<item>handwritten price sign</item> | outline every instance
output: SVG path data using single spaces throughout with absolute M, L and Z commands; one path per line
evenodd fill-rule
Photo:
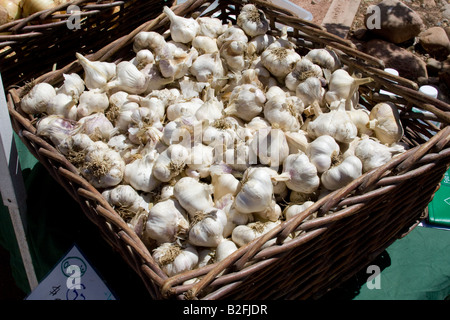
M 115 300 L 114 296 L 85 258 L 76 246 L 73 246 L 71 250 L 66 254 L 50 273 L 26 299 L 29 300 Z

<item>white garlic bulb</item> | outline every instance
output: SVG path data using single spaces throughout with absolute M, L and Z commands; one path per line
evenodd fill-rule
M 195 117 L 199 120 L 208 120 L 213 121 L 222 118 L 224 114 L 223 115 L 224 110 L 223 101 L 218 99 L 218 98 L 215 94 L 215 90 L 211 87 L 206 90 L 205 102 L 197 109 L 195 113 Z
M 120 91 L 124 91 L 131 94 L 139 94 L 144 92 L 147 88 L 147 79 L 144 73 L 139 70 L 136 65 L 129 61 L 122 61 L 117 64 L 115 76 L 106 84 L 105 90 L 112 90 L 115 92 Z
M 395 145 L 388 146 L 379 142 L 379 141 L 370 138 L 366 138 L 360 140 L 356 146 L 354 151 L 354 155 L 358 157 L 362 161 L 363 167 L 363 172 L 366 172 L 376 168 L 386 163 L 396 154 L 404 152 L 405 150 L 403 146 L 394 144 Z
M 239 247 L 243 246 L 248 243 L 254 240 L 264 234 L 268 232 L 279 224 L 279 222 L 274 222 L 270 221 L 264 222 L 256 221 L 258 222 L 252 222 L 246 225 L 240 225 L 235 228 L 232 233 L 232 241 Z M 267 247 L 275 243 L 276 239 L 272 239 L 262 246 L 261 248 Z
M 68 139 L 71 143 L 71 137 L 79 133 L 82 128 L 78 122 L 64 118 L 58 115 L 49 115 L 42 118 L 36 123 L 36 134 L 41 137 L 48 139 L 53 143 L 53 145 L 65 155 L 71 150 L 67 147 Z
M 241 84 L 243 85 L 236 86 L 231 93 L 230 98 L 230 103 L 225 109 L 225 114 L 236 116 L 247 122 L 251 120 L 262 112 L 266 98 L 263 91 L 254 84 Z
M 322 86 L 322 84 L 319 78 L 312 76 L 299 83 L 297 87 L 295 88 L 296 96 L 300 98 L 308 109 L 306 113 L 309 115 L 313 114 L 317 117 L 323 111 L 321 107 L 323 106 L 324 102 L 324 98 L 326 91 Z
M 339 59 L 335 53 L 331 50 L 321 48 L 317 48 L 311 50 L 306 54 L 304 58 L 318 65 L 322 68 L 330 70 L 332 72 L 339 68 L 340 67 L 340 63 Z
M 390 145 L 399 141 L 403 136 L 404 132 L 402 124 L 400 120 L 400 116 L 397 107 L 392 103 L 387 102 L 385 103 L 379 103 L 374 106 L 370 112 L 369 119 L 370 119 L 368 127 L 373 130 L 375 135 L 382 143 Z
M 216 203 L 226 195 L 230 195 L 235 196 L 240 188 L 240 182 L 231 172 L 228 166 L 224 165 L 212 165 L 210 168 L 211 183 L 214 188 L 213 195 L 214 200 Z
M 79 97 L 79 102 L 77 108 L 77 113 L 78 119 L 90 115 L 94 113 L 103 112 L 109 107 L 109 100 L 108 95 L 104 92 L 98 89 L 89 90 L 83 91 Z
M 52 98 L 48 101 L 46 109 L 47 114 L 54 115 L 59 115 L 64 117 L 68 119 L 75 120 L 77 119 L 77 101 L 71 96 L 67 95 L 63 93 L 58 93 Z
M 50 101 L 56 96 L 56 91 L 53 86 L 47 83 L 38 83 L 32 87 L 30 91 L 23 97 L 20 103 L 21 108 L 25 113 L 30 114 L 39 114 L 47 111 L 47 106 Z
M 173 40 L 177 42 L 183 43 L 187 43 L 191 42 L 198 33 L 200 28 L 199 23 L 195 19 L 191 18 L 185 18 L 177 15 L 168 7 L 164 5 L 163 12 L 166 14 L 170 21 L 170 34 Z
M 162 270 L 170 277 L 180 273 L 194 269 L 198 263 L 199 258 L 197 250 L 193 245 L 187 244 L 183 247 L 176 243 L 164 243 L 153 250 L 152 256 L 155 261 L 160 265 Z
M 191 116 L 195 116 L 197 111 L 204 103 L 203 99 L 197 98 L 190 99 L 181 99 L 167 107 L 166 112 L 166 116 L 169 121 L 175 120 L 181 117 Z
M 129 220 L 141 212 L 149 212 L 149 204 L 148 199 L 146 199 L 142 196 L 133 188 L 129 185 L 120 184 L 110 189 L 108 189 L 102 192 L 102 195 L 108 202 L 125 220 Z
M 230 40 L 225 42 L 224 42 L 220 48 L 220 54 L 226 63 L 228 70 L 235 72 L 239 72 L 243 70 L 246 66 L 246 60 L 245 53 L 247 50 L 247 42 L 235 40 Z
M 187 237 L 187 233 L 189 228 L 189 223 L 187 214 L 183 208 L 179 204 L 177 200 L 169 197 L 168 199 L 162 200 L 153 205 L 149 211 L 145 229 L 144 232 L 146 236 L 157 241 L 157 243 L 174 242 L 179 239 L 183 239 Z
M 89 89 L 101 89 L 105 88 L 106 84 L 116 75 L 116 71 L 117 67 L 114 63 L 98 61 L 91 61 L 82 55 L 78 53 L 76 53 L 77 60 L 84 70 L 84 78 L 85 86 Z
M 307 155 L 303 152 L 299 152 L 294 154 L 291 154 L 284 160 L 282 172 L 286 179 L 285 182 L 287 187 L 291 190 L 307 194 L 311 194 L 317 190 L 320 184 L 320 180 L 318 174 L 317 169 L 315 165 L 311 163 Z
M 117 130 L 104 114 L 105 113 L 98 112 L 82 118 L 78 121 L 82 127 L 82 132 L 89 136 L 93 141 L 103 140 L 104 141 L 108 141 L 112 136 L 116 134 Z
M 290 90 L 295 92 L 299 84 L 304 81 L 310 77 L 321 78 L 323 74 L 321 67 L 315 64 L 308 59 L 300 59 L 296 64 L 294 68 L 290 73 L 286 75 L 285 82 L 286 87 Z
M 221 46 L 227 41 L 231 41 L 234 40 L 239 41 L 248 42 L 248 37 L 245 33 L 239 26 L 232 25 L 227 28 L 224 31 L 218 38 L 217 36 L 217 43 L 220 50 Z
M 85 85 L 83 79 L 76 73 L 73 73 L 69 74 L 63 74 L 64 80 L 62 86 L 57 89 L 56 88 L 57 93 L 63 93 L 67 95 L 72 96 L 74 100 L 78 100 L 80 96 L 84 91 L 85 89 Z
M 191 226 L 189 230 L 188 241 L 192 244 L 196 246 L 207 247 L 216 247 L 223 239 L 223 229 L 227 222 L 227 218 L 226 213 L 222 210 L 214 207 L 210 207 L 203 211 L 199 211 L 192 217 Z
M 258 10 L 256 6 L 252 4 L 245 4 L 241 9 L 236 21 L 238 26 L 242 28 L 248 36 L 252 37 L 265 34 L 269 29 L 269 23 L 263 11 Z
M 158 156 L 155 162 L 153 169 L 153 175 L 159 180 L 163 182 L 167 182 L 181 173 L 185 168 L 186 164 L 189 160 L 190 154 L 189 150 L 180 144 L 172 144 Z
M 206 36 L 201 35 L 197 35 L 192 41 L 192 45 L 197 51 L 199 55 L 207 53 L 215 53 L 219 51 L 219 48 L 218 48 L 216 39 Z
M 208 53 L 200 55 L 195 60 L 189 70 L 191 74 L 195 77 L 197 81 L 201 82 L 210 83 L 210 86 L 214 88 L 219 88 L 223 86 L 228 81 L 224 78 L 226 74 L 224 66 L 220 57 L 220 52 L 215 53 Z
M 204 16 L 200 16 L 196 18 L 196 19 L 199 25 L 199 30 L 198 35 L 205 36 L 215 39 L 219 37 L 228 27 L 228 26 L 223 24 L 221 20 L 217 18 Z
M 234 252 L 238 250 L 238 249 L 235 243 L 231 240 L 227 239 L 223 239 L 218 245 L 215 253 L 214 260 L 215 262 L 219 262 L 223 260 L 233 253 Z
M 156 179 L 153 175 L 153 169 L 155 161 L 158 155 L 157 150 L 147 150 L 143 152 L 142 151 L 141 155 L 125 166 L 123 180 L 127 183 L 131 185 L 134 189 L 146 192 L 150 192 L 160 185 L 160 181 Z
M 357 178 L 362 175 L 362 162 L 358 157 L 350 155 L 346 158 L 340 163 L 332 167 L 323 173 L 321 177 L 321 181 L 324 187 L 329 190 L 336 190 L 340 188 L 345 186 Z
M 327 135 L 323 135 L 318 137 L 313 141 L 309 143 L 306 153 L 310 160 L 316 167 L 318 172 L 321 173 L 329 169 L 332 164 L 339 155 L 340 152 L 340 148 L 336 141 L 331 136 Z
M 308 145 L 309 144 L 311 139 L 309 137 L 307 132 L 301 129 L 300 130 L 293 132 L 285 132 L 285 135 L 286 139 L 289 149 L 289 154 L 296 153 L 299 151 L 306 152 Z
M 254 37 L 248 41 L 247 52 L 250 55 L 258 55 L 262 52 L 277 39 L 273 36 L 268 34 L 262 34 Z
M 284 79 L 295 67 L 297 62 L 301 60 L 300 56 L 294 49 L 290 49 L 285 47 L 281 47 L 274 42 L 261 53 L 261 61 L 265 68 L 273 75 L 278 78 Z
M 260 162 L 261 163 L 270 167 L 276 168 L 281 165 L 286 158 L 289 154 L 289 146 L 286 139 L 284 132 L 280 129 L 268 127 L 260 129 L 255 133 L 250 144 L 251 151 L 256 154 Z
M 200 178 L 207 178 L 210 174 L 210 167 L 214 162 L 214 150 L 211 146 L 207 146 L 199 142 L 194 144 L 194 145 L 190 150 L 190 159 L 186 161 L 187 164 L 186 173 L 188 176 Z
M 197 58 L 199 54 L 195 47 L 191 47 L 188 51 L 183 51 L 179 54 L 171 54 L 160 58 L 159 63 L 159 68 L 163 77 L 175 80 L 183 77 L 186 75 L 193 63 Z
M 303 104 L 300 99 L 292 100 L 297 97 L 287 97 L 284 92 L 273 96 L 267 100 L 264 106 L 264 117 L 270 122 L 272 126 L 276 126 L 285 131 L 298 131 L 300 128 L 300 123 L 301 115 L 303 111 Z
M 174 197 L 178 200 L 180 204 L 188 213 L 190 218 L 194 216 L 196 212 L 201 211 L 207 210 L 209 208 L 215 206 L 212 197 L 213 188 L 211 185 L 198 181 L 198 179 L 190 177 L 183 177 L 177 181 L 174 187 Z
M 304 203 L 300 204 L 292 204 L 286 207 L 284 211 L 283 212 L 284 217 L 285 215 L 286 220 L 289 220 L 293 218 L 314 204 L 314 202 L 312 201 L 305 201 Z M 307 217 L 304 221 L 310 220 L 314 218 L 316 216 L 313 214 Z

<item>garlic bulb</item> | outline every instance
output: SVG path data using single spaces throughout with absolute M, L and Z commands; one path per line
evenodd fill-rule
M 259 88 L 253 84 L 244 84 L 235 87 L 231 93 L 230 98 L 230 103 L 225 109 L 225 114 L 236 116 L 247 122 L 257 116 L 262 112 L 266 98 L 263 91 Z
M 83 79 L 76 73 L 73 73 L 69 74 L 63 74 L 64 80 L 63 85 L 57 89 L 56 90 L 57 93 L 63 93 L 67 95 L 72 97 L 74 100 L 78 100 L 81 95 L 84 91 L 85 89 L 85 85 Z
M 38 1 L 34 0 L 23 0 L 20 2 L 21 12 L 21 16 L 24 18 L 38 12 L 50 9 L 52 9 L 64 3 L 69 2 L 69 0 L 42 0 Z
M 223 260 L 233 253 L 234 252 L 238 250 L 238 249 L 235 243 L 231 240 L 227 239 L 223 239 L 218 245 L 215 253 L 214 260 L 215 262 L 219 262 Z
M 284 160 L 282 171 L 285 178 L 285 183 L 287 187 L 291 190 L 307 194 L 310 194 L 314 192 L 319 188 L 320 182 L 316 166 L 311 162 L 306 154 L 302 152 L 299 152 L 295 154 L 291 154 Z
M 192 41 L 192 47 L 196 49 L 199 55 L 201 55 L 207 53 L 215 53 L 219 51 L 219 48 L 218 48 L 216 39 L 206 36 L 201 35 L 197 35 Z
M 346 70 L 342 69 L 336 69 L 331 75 L 329 82 L 328 90 L 325 95 L 326 101 L 330 104 L 334 101 L 345 99 L 346 103 L 346 109 L 350 110 L 352 106 L 352 99 L 355 93 L 357 93 L 359 86 L 373 81 L 373 79 L 369 77 L 365 78 L 357 78 L 349 74 Z
M 144 49 L 149 49 L 153 52 L 158 56 L 162 54 L 166 48 L 167 44 L 164 36 L 156 32 L 152 31 L 141 31 L 134 37 L 133 42 L 133 49 L 136 53 Z
M 200 82 L 210 83 L 210 86 L 214 88 L 219 88 L 226 83 L 226 79 L 224 79 L 226 72 L 221 60 L 219 51 L 215 53 L 199 55 L 197 59 L 196 58 L 189 70 L 196 80 Z
M 123 180 L 128 184 L 131 185 L 134 189 L 146 192 L 151 192 L 159 186 L 161 182 L 154 177 L 153 172 L 153 168 L 158 154 L 156 150 L 145 150 L 137 157 L 133 161 L 125 165 Z
M 174 197 L 178 200 L 180 204 L 188 213 L 191 219 L 198 211 L 203 211 L 215 205 L 212 199 L 213 186 L 203 183 L 199 181 L 195 178 L 189 177 L 183 177 L 177 181 L 174 187 Z
M 385 102 L 387 103 L 379 103 L 374 106 L 370 112 L 369 118 L 370 118 L 369 124 L 369 128 L 373 130 L 377 138 L 383 143 L 389 145 L 398 142 L 403 136 L 404 132 L 402 124 L 400 120 L 400 116 L 397 107 L 392 103 Z
M 285 132 L 285 135 L 286 139 L 289 149 L 289 154 L 296 153 L 299 151 L 306 152 L 309 142 L 310 144 L 310 139 L 307 132 L 301 129 L 299 131 L 291 132 Z
M 263 211 L 271 204 L 273 197 L 273 186 L 270 175 L 266 170 L 255 167 L 251 167 L 247 169 L 241 182 L 242 184 L 241 188 L 235 198 L 234 206 L 239 212 L 248 214 Z
M 166 116 L 169 121 L 175 120 L 181 117 L 191 116 L 195 116 L 198 110 L 204 103 L 203 99 L 197 98 L 190 99 L 181 99 L 167 107 L 166 112 Z
M 179 204 L 177 200 L 172 198 L 168 198 L 153 205 L 149 211 L 147 222 L 146 221 L 145 235 L 150 238 L 156 240 L 159 244 L 167 242 L 174 242 L 179 239 L 183 239 L 187 237 L 187 233 L 189 228 L 189 223 L 187 214 L 183 208 Z
M 214 149 L 201 143 L 196 143 L 190 150 L 190 158 L 187 162 L 186 174 L 191 177 L 204 178 L 208 177 L 210 174 L 210 167 L 214 162 Z
M 261 61 L 265 68 L 273 75 L 278 78 L 283 79 L 295 68 L 296 64 L 301 58 L 299 54 L 293 49 L 278 46 L 276 43 L 273 43 L 261 53 Z
M 124 91 L 131 94 L 139 94 L 144 92 L 147 88 L 147 79 L 144 73 L 140 72 L 136 65 L 129 61 L 122 61 L 117 64 L 115 76 L 106 84 L 105 90 L 112 90 L 115 92 L 120 91 Z
M 314 202 L 312 201 L 305 201 L 304 203 L 300 204 L 292 204 L 286 207 L 284 211 L 283 212 L 284 217 L 285 215 L 286 220 L 289 220 L 293 218 L 314 204 Z M 307 217 L 304 221 L 314 219 L 315 215 L 313 214 Z
M 155 63 L 155 57 L 153 53 L 148 49 L 142 49 L 136 52 L 136 56 L 132 59 L 129 61 L 134 64 L 138 70 L 143 70 L 141 69 L 147 68 Z
M 247 41 L 230 40 L 225 42 L 224 42 L 220 48 L 220 54 L 226 63 L 228 69 L 234 72 L 239 72 L 243 70 L 246 66 L 246 60 L 245 53 L 247 50 Z
M 79 101 L 77 109 L 77 115 L 79 119 L 83 117 L 88 116 L 94 113 L 103 112 L 109 107 L 109 100 L 108 95 L 104 92 L 98 89 L 89 90 L 83 91 L 79 97 Z
M 268 127 L 260 129 L 255 133 L 250 144 L 250 148 L 252 152 L 256 155 L 261 163 L 270 167 L 275 168 L 281 165 L 286 158 L 289 154 L 289 146 L 286 139 L 284 132 L 280 129 Z
M 125 163 L 119 153 L 108 147 L 108 145 L 101 141 L 96 141 L 93 145 L 87 148 L 82 168 L 80 170 L 81 174 L 96 188 L 106 188 L 118 185 L 123 179 L 125 167 Z
M 300 59 L 296 64 L 294 68 L 291 72 L 286 75 L 285 82 L 286 87 L 290 90 L 295 92 L 299 84 L 304 81 L 310 77 L 321 78 L 323 74 L 321 67 L 315 64 L 308 59 Z
M 191 226 L 189 230 L 188 241 L 192 244 L 197 246 L 206 247 L 216 247 L 223 239 L 223 231 L 224 227 L 227 222 L 227 218 L 226 214 L 223 210 L 216 208 L 212 207 L 202 211 L 198 211 L 192 218 Z
M 200 16 L 196 19 L 199 25 L 199 30 L 198 35 L 205 36 L 209 37 L 214 39 L 219 37 L 228 27 L 228 26 L 223 24 L 221 20 L 217 18 L 204 16 Z
M 130 221 L 133 217 L 141 212 L 149 212 L 149 205 L 148 200 L 141 196 L 135 189 L 128 185 L 118 185 L 112 188 L 102 192 L 102 196 L 107 200 L 110 205 L 114 207 L 115 211 L 117 211 L 125 221 Z
M 91 61 L 86 58 L 82 55 L 76 52 L 76 56 L 80 65 L 82 66 L 85 72 L 84 79 L 85 84 L 88 89 L 103 89 L 107 84 L 116 74 L 116 64 L 107 62 L 95 61 Z
M 340 152 L 340 148 L 336 141 L 331 136 L 327 135 L 323 135 L 318 137 L 308 145 L 307 151 L 306 153 L 310 160 L 316 167 L 318 172 L 321 173 L 329 169 L 333 162 L 335 162 Z
M 264 13 L 256 8 L 256 6 L 252 4 L 247 4 L 242 7 L 240 12 L 237 18 L 237 25 L 241 27 L 245 32 L 248 36 L 252 37 L 265 34 L 269 29 L 269 23 Z
M 40 119 L 36 124 L 36 134 L 41 137 L 49 139 L 57 149 L 61 151 L 65 156 L 70 149 L 71 148 L 67 148 L 66 141 L 76 134 L 79 133 L 82 128 L 80 124 L 75 121 L 63 118 L 62 116 L 56 115 L 50 115 Z
M 67 95 L 63 93 L 58 93 L 52 98 L 48 101 L 46 110 L 47 114 L 60 115 L 68 119 L 75 120 L 77 119 L 77 104 L 76 106 L 77 101 L 71 96 Z
M 197 264 L 199 259 L 197 250 L 193 245 L 187 244 L 183 247 L 176 243 L 163 243 L 155 249 L 152 254 L 153 259 L 160 265 L 162 270 L 170 277 L 183 272 L 194 269 Z
M 224 31 L 218 38 L 217 36 L 217 43 L 220 50 L 221 47 L 225 42 L 234 40 L 239 41 L 248 42 L 248 37 L 244 31 L 240 27 L 233 25 L 232 25 L 227 28 Z
M 302 100 L 307 110 L 305 110 L 306 114 L 309 115 L 314 114 L 312 115 L 318 116 L 323 111 L 321 108 L 324 103 L 324 98 L 326 91 L 322 86 L 320 79 L 312 76 L 301 82 L 298 85 L 295 89 L 296 95 L 298 97 Z
M 360 137 L 365 135 L 369 136 L 373 135 L 373 130 L 369 128 L 370 116 L 370 111 L 362 107 L 358 107 L 360 108 L 353 108 L 353 110 L 347 111 L 348 114 L 352 122 L 354 123 L 358 130 L 358 136 L 361 136 Z
M 336 190 L 347 185 L 349 183 L 359 177 L 362 173 L 362 162 L 358 157 L 350 155 L 346 158 L 340 163 L 332 167 L 323 173 L 321 177 L 321 181 L 324 187 L 329 190 Z
M 246 225 L 240 225 L 235 228 L 232 233 L 232 241 L 239 247 L 243 246 L 248 243 L 254 240 L 264 234 L 268 232 L 279 224 L 278 222 L 271 222 L 273 221 L 263 222 L 258 221 L 256 222 L 252 222 Z M 263 248 L 269 246 L 277 240 L 275 239 L 269 241 L 260 248 Z
M 261 211 L 253 213 L 254 216 L 258 218 L 258 220 L 265 221 L 271 221 L 275 222 L 278 221 L 282 214 L 282 210 L 280 206 L 276 201 L 277 200 L 273 199 L 272 200 L 268 207 Z
M 21 101 L 20 106 L 23 111 L 28 114 L 39 114 L 47 111 L 47 106 L 50 101 L 56 96 L 56 91 L 53 86 L 47 83 L 38 83 L 32 87 L 30 91 L 23 97 Z
M 301 115 L 303 111 L 303 103 L 298 98 L 296 101 L 292 100 L 297 97 L 287 97 L 284 92 L 273 96 L 267 100 L 264 106 L 264 116 L 273 126 L 277 126 L 284 131 L 298 131 L 300 128 Z M 299 103 L 292 103 L 297 102 Z
M 304 58 L 318 65 L 322 68 L 330 70 L 332 72 L 334 71 L 340 67 L 340 63 L 339 59 L 335 53 L 333 51 L 321 48 L 317 48 L 311 50 L 306 54 Z
M 178 54 L 171 54 L 160 58 L 159 63 L 159 68 L 163 77 L 176 80 L 184 77 L 189 70 L 193 63 L 197 58 L 199 54 L 195 47 L 193 47 L 187 51 L 183 51 Z
M 232 174 L 230 169 L 225 165 L 213 165 L 210 167 L 211 183 L 214 188 L 213 196 L 215 203 L 224 197 L 224 196 L 229 195 L 235 196 L 238 192 L 240 187 L 240 181 Z
M 198 33 L 200 28 L 199 23 L 195 19 L 191 18 L 185 18 L 177 15 L 168 7 L 164 5 L 163 11 L 170 20 L 170 34 L 173 40 L 177 42 L 183 43 L 187 43 L 191 42 Z
M 178 144 L 171 145 L 158 156 L 155 162 L 153 169 L 154 177 L 163 182 L 168 182 L 173 178 L 181 173 L 185 169 L 186 164 L 189 160 L 190 154 L 189 150 L 183 146 Z
M 82 132 L 89 136 L 93 141 L 103 140 L 104 141 L 108 141 L 112 136 L 116 134 L 117 130 L 104 114 L 105 113 L 98 112 L 82 118 L 78 121 L 82 126 Z
M 329 135 L 334 138 L 337 142 L 348 143 L 357 137 L 358 130 L 354 123 L 351 120 L 345 109 L 345 100 L 343 100 L 334 102 L 330 107 L 331 111 L 319 114 L 314 120 L 309 123 L 308 128 L 308 133 L 312 138 L 316 138 L 322 135 Z
M 22 14 L 22 10 L 20 4 L 21 0 L 3 0 L 1 1 L 0 2 L 0 25 L 2 25 L 12 21 L 14 21 L 21 18 Z
M 195 117 L 199 120 L 208 120 L 213 121 L 222 118 L 224 109 L 223 102 L 216 97 L 214 88 L 207 88 L 205 102 L 197 109 L 195 113 Z
M 396 145 L 388 146 L 377 141 L 369 138 L 365 138 L 360 140 L 356 146 L 354 152 L 355 156 L 359 158 L 362 162 L 363 168 L 363 172 L 366 172 L 378 167 L 388 162 L 394 155 L 405 151 L 404 147 L 400 145 Z
M 275 42 L 276 38 L 274 36 L 267 34 L 261 34 L 263 35 L 258 35 L 254 37 L 248 41 L 247 52 L 250 55 L 258 55 L 263 52 L 266 48 L 274 42 Z

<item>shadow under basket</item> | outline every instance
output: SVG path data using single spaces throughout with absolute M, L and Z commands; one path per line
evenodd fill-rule
M 264 11 L 275 33 L 275 24 L 288 26 L 289 38 L 297 44 L 299 53 L 303 55 L 313 48 L 328 48 L 334 50 L 350 73 L 373 78 L 373 82 L 360 86 L 360 103 L 370 110 L 377 102 L 390 101 L 398 107 L 404 129 L 403 143 L 409 146 L 407 151 L 394 157 L 386 164 L 364 174 L 346 186 L 323 197 L 293 219 L 282 223 L 264 235 L 245 245 L 220 262 L 169 277 L 161 270 L 140 238 L 122 219 L 94 187 L 81 177 L 76 168 L 48 142 L 36 135 L 35 119 L 21 112 L 20 104 L 23 88 L 8 90 L 8 106 L 14 128 L 29 149 L 48 171 L 78 202 L 86 215 L 96 224 L 106 240 L 115 248 L 142 279 L 153 299 L 203 299 L 207 300 L 230 299 L 254 300 L 259 299 L 317 299 L 347 280 L 371 262 L 391 244 L 405 235 L 426 217 L 426 207 L 432 199 L 450 163 L 449 129 L 450 105 L 419 93 L 415 82 L 383 72 L 383 62 L 356 50 L 352 43 L 326 32 L 322 27 L 296 17 L 284 9 L 263 1 L 250 1 Z M 164 32 L 170 26 L 166 17 L 161 15 L 88 57 L 92 60 L 117 62 L 131 52 L 133 37 L 140 31 Z M 204 1 L 189 1 L 171 8 L 179 15 L 196 17 L 206 9 L 206 15 L 214 15 L 223 21 L 235 23 L 235 16 L 243 3 L 232 1 L 221 1 L 211 10 L 211 4 Z M 62 83 L 62 73 L 83 72 L 78 62 L 74 61 L 61 69 L 42 75 L 36 82 Z M 284 241 L 294 231 L 300 231 L 295 238 Z M 275 244 L 262 249 L 263 244 L 274 239 Z M 396 95 L 381 95 L 380 89 L 391 92 Z M 318 213 L 318 218 L 304 220 L 314 213 Z M 200 281 L 188 284 L 195 277 Z M 429 112 L 414 112 L 413 108 Z
M 58 69 L 72 61 L 75 53 L 87 54 L 97 51 L 115 39 L 125 35 L 142 24 L 158 16 L 162 11 L 164 5 L 171 6 L 174 1 L 103 0 L 99 1 L 77 0 L 62 4 L 52 9 L 37 12 L 29 16 L 4 24 L 0 26 L 0 70 L 5 88 L 14 85 L 21 86 L 39 76 L 54 69 Z

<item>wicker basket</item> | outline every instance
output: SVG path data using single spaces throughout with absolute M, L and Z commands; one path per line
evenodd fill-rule
M 406 79 L 385 73 L 381 62 L 357 51 L 351 43 L 326 32 L 321 27 L 295 17 L 285 10 L 267 2 L 258 0 L 252 2 L 264 10 L 273 27 L 277 23 L 289 26 L 289 34 L 298 45 L 302 55 L 311 48 L 326 47 L 334 49 L 349 70 L 376 80 L 360 88 L 360 102 L 370 109 L 378 101 L 391 101 L 397 104 L 405 130 L 404 141 L 411 148 L 386 164 L 363 175 L 345 187 L 331 193 L 293 219 L 283 223 L 258 239 L 242 247 L 223 261 L 168 278 L 152 258 L 148 249 L 94 187 L 79 175 L 75 167 L 51 145 L 36 135 L 34 120 L 21 113 L 19 106 L 22 88 L 8 91 L 8 104 L 13 126 L 29 149 L 46 168 L 51 175 L 77 200 L 84 212 L 97 226 L 107 241 L 115 248 L 142 279 L 153 299 L 245 299 L 316 299 L 348 279 L 372 261 L 393 242 L 407 233 L 426 217 L 426 209 L 450 163 L 450 106 L 439 100 L 430 98 L 418 92 L 416 84 Z M 117 61 L 129 53 L 134 35 L 141 30 L 165 31 L 168 27 L 168 19 L 161 15 L 127 35 L 115 41 L 89 57 L 96 60 Z M 233 21 L 242 2 L 220 0 L 218 6 L 206 14 L 215 14 L 224 21 Z M 193 16 L 211 5 L 202 0 L 192 1 L 172 7 L 178 15 Z M 62 73 L 80 71 L 81 67 L 75 61 L 59 70 L 42 75 L 36 80 L 56 84 L 62 82 Z M 303 230 L 294 240 L 282 241 L 295 230 Z M 275 245 L 262 249 L 262 245 L 271 239 L 278 239 Z M 394 97 L 379 94 L 380 88 L 395 93 Z M 193 278 L 202 279 L 194 284 L 182 284 Z M 316 211 L 319 218 L 303 221 Z M 411 112 L 413 107 L 430 113 Z
M 84 54 L 91 53 L 133 30 L 143 23 L 154 18 L 161 13 L 164 5 L 172 5 L 175 1 L 148 1 L 126 0 L 117 1 L 111 0 L 92 1 L 86 0 L 78 0 L 63 4 L 50 10 L 41 11 L 27 17 L 0 26 L 0 71 L 2 75 L 4 86 L 19 85 L 53 69 L 62 67 L 73 60 L 75 50 Z M 75 15 L 67 8 L 72 5 L 77 6 L 80 10 L 75 21 Z M 80 23 L 76 28 L 70 25 L 76 22 Z

